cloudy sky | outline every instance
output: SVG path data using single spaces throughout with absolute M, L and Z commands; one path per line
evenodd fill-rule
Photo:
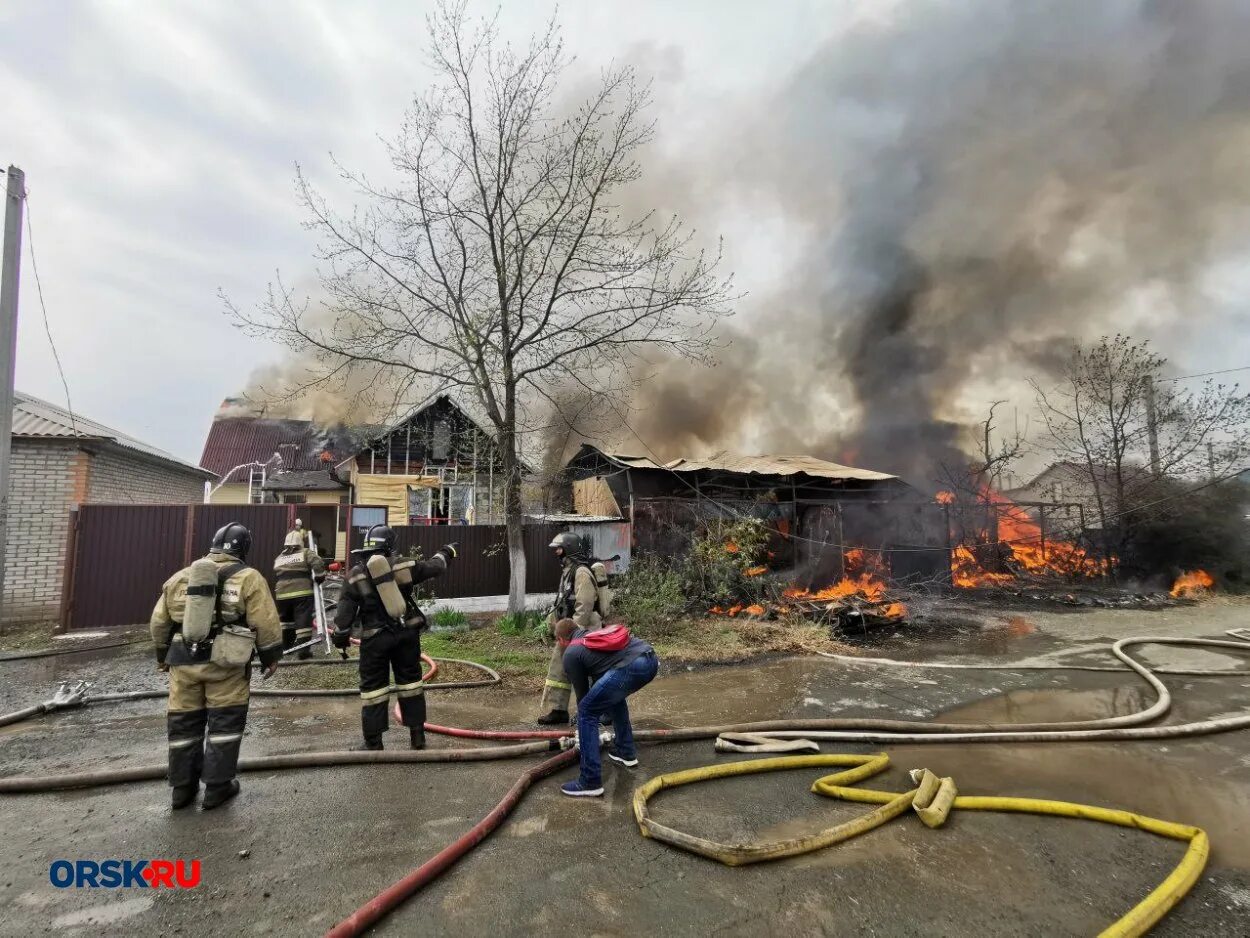
M 254 304 L 277 269 L 291 282 L 310 278 L 310 246 L 293 194 L 294 163 L 331 186 L 329 153 L 356 169 L 386 172 L 377 135 L 393 133 L 407 104 L 428 78 L 422 51 L 426 5 L 420 2 L 333 2 L 329 0 L 72 2 L 49 0 L 0 7 L 0 80 L 7 91 L 2 159 L 25 169 L 37 256 L 53 335 L 60 350 L 75 410 L 196 461 L 209 422 L 221 398 L 241 388 L 254 367 L 280 356 L 277 350 L 237 331 L 223 312 L 219 288 L 241 305 Z M 815 2 L 604 2 L 567 3 L 561 13 L 567 44 L 586 70 L 616 58 L 635 62 L 655 77 L 662 150 L 693 174 L 704 159 L 724 161 L 725 128 L 741 101 L 782 83 L 812 52 L 859 21 L 902 13 L 894 3 Z M 724 232 L 741 287 L 756 294 L 784 265 L 776 219 L 760 206 L 709 205 L 701 212 Z M 1185 369 L 1250 365 L 1245 320 L 1236 308 L 1241 268 L 1225 259 L 1210 280 L 1237 328 L 1223 339 L 1184 338 L 1170 351 Z M 63 403 L 28 263 L 23 269 L 17 388 Z M 504 5 L 503 31 L 520 40 L 550 17 L 554 4 L 531 0 Z
M 297 280 L 310 274 L 309 243 L 293 195 L 293 166 L 298 160 L 317 178 L 328 172 L 330 154 L 357 168 L 384 167 L 377 135 L 390 135 L 427 77 L 422 50 L 426 3 L 404 2 L 61 2 L 6 4 L 0 10 L 0 80 L 7 93 L 3 159 L 26 171 L 36 253 L 51 325 L 77 411 L 197 461 L 208 423 L 221 398 L 241 388 L 252 367 L 276 356 L 276 350 L 237 332 L 222 311 L 218 288 L 243 305 L 257 300 L 276 269 Z M 586 67 L 623 56 L 644 57 L 665 73 L 661 119 L 693 112 L 740 93 L 815 43 L 841 5 L 793 3 L 784 20 L 753 3 L 712 3 L 569 3 L 562 14 L 568 44 Z M 17 388 L 55 402 L 65 399 L 51 356 L 26 255 L 22 281 Z M 521 39 L 552 15 L 554 3 L 528 2 L 506 8 L 502 23 Z

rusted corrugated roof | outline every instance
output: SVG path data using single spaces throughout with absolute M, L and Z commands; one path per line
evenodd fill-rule
M 723 454 L 703 459 L 681 459 L 668 463 L 664 468 L 678 472 L 715 471 L 776 476 L 787 476 L 804 475 L 835 480 L 884 481 L 897 480 L 897 476 L 876 471 L 846 466 L 808 456 L 744 456 L 728 454 Z
M 676 459 L 664 465 L 646 457 L 604 452 L 590 444 L 584 444 L 573 462 L 596 454 L 609 462 L 624 468 L 665 470 L 675 472 L 715 471 L 787 477 L 800 475 L 837 480 L 872 481 L 885 481 L 898 480 L 897 476 L 876 471 L 846 466 L 808 456 L 746 456 L 725 454 L 699 459 Z
M 289 471 L 311 471 L 325 469 L 358 453 L 361 438 L 374 432 L 376 428 L 338 428 L 330 430 L 316 426 L 311 421 L 252 417 L 225 417 L 215 419 L 210 427 L 199 465 L 221 476 L 238 466 L 253 462 L 266 462 L 276 453 L 282 458 L 282 469 Z M 320 456 L 327 451 L 331 458 L 327 463 Z
M 201 471 L 198 467 L 182 460 L 170 453 L 99 423 L 22 392 L 15 392 L 12 432 L 13 437 L 80 439 L 113 443 L 120 447 L 187 469 Z

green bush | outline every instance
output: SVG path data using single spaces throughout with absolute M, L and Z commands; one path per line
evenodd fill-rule
M 757 571 L 766 564 L 768 532 L 766 526 L 760 521 L 749 519 L 737 521 L 718 521 L 710 523 L 705 531 L 693 541 L 686 569 L 686 592 L 691 602 L 704 608 L 715 605 L 726 606 L 757 601 L 764 594 L 764 581 L 759 575 L 747 576 L 748 571 Z
M 499 619 L 497 625 L 498 630 L 502 635 L 525 637 L 538 642 L 546 641 L 548 637 L 548 630 L 545 613 L 536 611 L 528 611 L 518 614 L 510 613 L 506 614 Z
M 650 623 L 670 621 L 680 617 L 687 610 L 688 602 L 684 588 L 685 573 L 684 564 L 651 554 L 641 554 L 633 557 L 629 571 L 616 582 L 612 609 L 613 617 L 619 617 L 632 626 L 644 627 Z
M 464 612 L 446 607 L 440 607 L 433 612 L 429 619 L 432 627 L 441 630 L 456 630 L 468 628 L 469 624 L 468 616 Z

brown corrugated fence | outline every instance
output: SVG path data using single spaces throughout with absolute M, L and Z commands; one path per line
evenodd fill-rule
M 335 512 L 335 506 L 277 505 L 83 505 L 72 514 L 61 625 L 72 630 L 138 624 L 148 621 L 162 584 L 169 576 L 205 552 L 216 529 L 229 522 L 238 520 L 252 531 L 253 545 L 249 560 L 272 581 L 272 562 L 297 514 L 308 523 L 313 512 Z M 415 526 L 395 528 L 401 553 L 418 546 L 426 557 L 452 539 L 460 544 L 460 556 L 448 573 L 431 584 L 437 597 L 497 596 L 508 592 L 509 567 L 504 526 Z M 527 592 L 554 592 L 560 568 L 547 545 L 561 525 L 526 525 Z M 361 531 L 352 529 L 352 547 L 358 547 Z

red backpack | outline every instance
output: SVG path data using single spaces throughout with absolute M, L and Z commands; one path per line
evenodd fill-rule
M 582 637 L 573 639 L 569 642 L 569 646 L 582 645 L 592 651 L 607 652 L 613 652 L 622 650 L 627 646 L 631 638 L 631 634 L 627 626 L 616 624 L 601 628 Z

